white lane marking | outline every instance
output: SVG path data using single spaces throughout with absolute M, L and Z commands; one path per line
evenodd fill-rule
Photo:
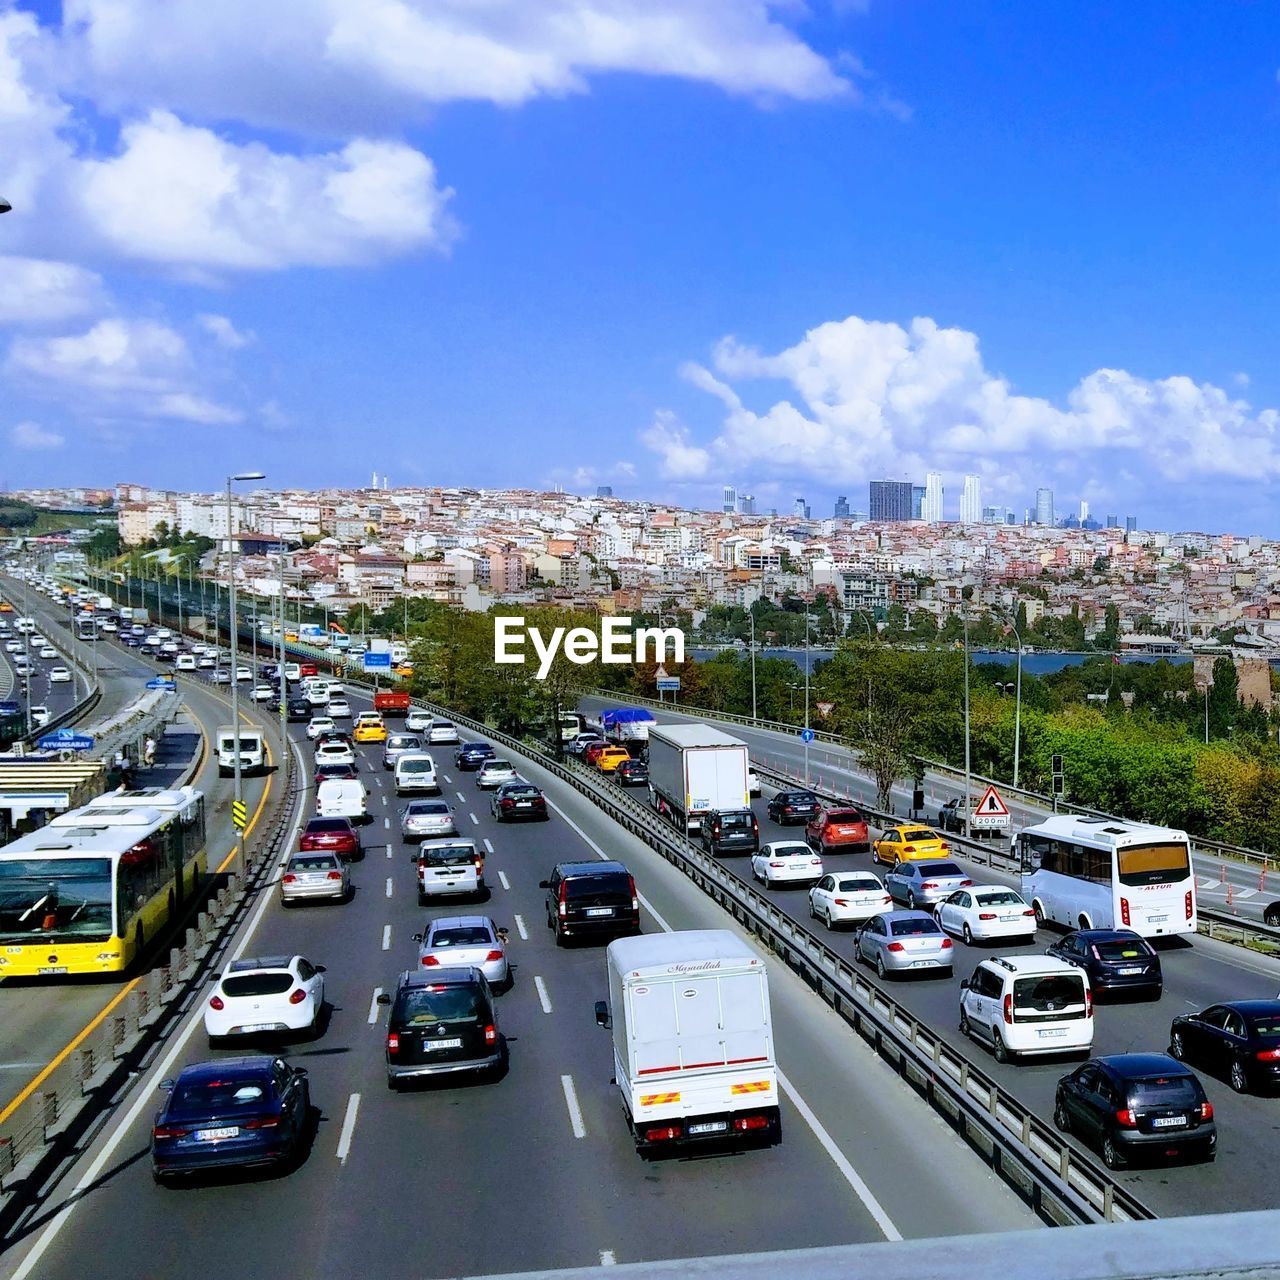
M 553 1010 L 549 995 L 544 981 L 541 976 L 535 976 L 534 982 L 542 1009 L 545 1014 L 551 1014 Z
M 456 793 L 458 800 L 464 803 L 466 802 L 466 797 L 462 791 L 458 790 Z
M 611 1266 L 616 1265 L 616 1258 L 615 1251 L 611 1249 L 603 1249 L 599 1251 L 600 1263 L 601 1266 Z
M 378 1018 L 378 997 L 383 994 L 383 990 L 380 986 L 374 989 L 368 1016 L 368 1024 L 371 1025 L 375 1024 Z
M 478 825 L 479 820 L 473 811 L 469 815 L 470 819 L 474 825 Z
M 358 1092 L 350 1095 L 346 1109 L 337 1147 L 336 1154 L 340 1162 L 345 1163 L 350 1150 L 361 1096 Z
M 386 847 L 386 856 L 388 860 L 392 859 L 393 855 L 393 847 L 389 843 Z
M 505 873 L 499 870 L 498 874 L 500 883 L 504 889 L 509 891 L 511 887 L 508 879 Z
M 483 843 L 487 853 L 492 855 L 494 851 L 491 841 L 487 838 L 484 838 Z
M 448 775 L 442 775 L 443 781 L 451 785 L 453 784 L 453 779 Z
M 161 1081 L 169 1075 L 173 1066 L 197 1029 L 203 1026 L 203 1002 L 192 1011 L 184 1029 L 176 1036 L 167 1053 L 158 1061 L 147 1080 L 139 1085 L 137 1096 L 73 1190 L 67 1197 L 61 1210 L 48 1224 L 37 1238 L 31 1249 L 9 1280 L 26 1280 L 83 1198 L 87 1188 L 94 1184 L 145 1108 L 155 1106 L 155 1093 Z M 267 910 L 275 901 L 274 895 L 264 893 L 248 924 L 243 938 L 231 959 L 241 958 L 251 942 Z M 293 847 L 302 824 L 307 818 L 306 806 L 300 806 L 287 847 Z M 290 741 L 300 771 L 306 769 L 296 741 Z
M 572 1076 L 565 1073 L 560 1078 L 574 1136 L 580 1139 L 585 1137 L 585 1127 Z
M 382 804 L 386 805 L 390 803 L 390 798 L 385 795 L 380 797 Z
M 526 926 L 522 916 L 518 913 L 513 916 L 521 940 L 528 940 L 528 934 Z
M 392 877 L 388 877 L 386 880 L 386 897 L 390 898 L 393 894 L 393 888 L 394 882 Z
M 390 829 L 390 821 L 389 817 L 384 817 L 384 829 Z
M 384 925 L 382 937 L 382 950 L 386 951 L 390 949 L 391 935 L 391 924 Z

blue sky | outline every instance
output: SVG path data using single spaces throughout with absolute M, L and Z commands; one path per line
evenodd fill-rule
M 1063 512 L 1085 497 L 1095 513 L 1137 514 L 1143 526 L 1280 534 L 1268 492 L 1280 468 L 1276 335 L 1280 15 L 1248 2 L 1053 6 L 830 0 L 770 5 L 754 0 L 330 0 L 75 0 L 63 6 L 0 4 L 0 187 L 15 208 L 0 221 L 0 436 L 6 485 L 133 481 L 212 490 L 229 467 L 259 466 L 278 485 L 360 484 L 375 469 L 397 482 L 572 488 L 716 507 L 726 481 L 785 511 L 800 493 L 823 515 L 838 492 L 865 508 L 868 479 L 943 473 L 952 517 L 964 472 L 981 474 L 985 502 L 1022 510 L 1047 483 Z

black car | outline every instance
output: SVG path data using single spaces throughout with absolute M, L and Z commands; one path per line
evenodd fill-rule
M 546 923 L 554 932 L 557 945 L 564 945 L 571 939 L 593 936 L 615 936 L 640 933 L 639 900 L 634 880 L 625 865 L 618 861 L 593 861 L 589 862 L 564 862 L 556 865 L 549 880 L 539 881 L 539 887 L 546 890 Z
M 1089 929 L 1072 932 L 1045 950 L 1047 954 L 1085 969 L 1095 996 L 1133 991 L 1157 1000 L 1162 992 L 1162 971 L 1159 956 L 1146 941 L 1133 931 L 1121 929 Z
M 716 855 L 727 853 L 755 853 L 759 847 L 758 821 L 753 811 L 749 809 L 714 811 L 702 815 L 700 821 L 700 839 L 707 852 Z
M 1099 1146 L 1106 1167 L 1116 1170 L 1143 1153 L 1168 1157 L 1192 1154 L 1211 1161 L 1215 1156 L 1217 1138 L 1213 1107 L 1195 1073 L 1174 1058 L 1162 1053 L 1132 1053 L 1093 1058 L 1057 1082 L 1054 1122 L 1059 1129 Z
M 459 1073 L 484 1073 L 497 1080 L 506 1072 L 507 1048 L 499 1027 L 493 992 L 480 970 L 469 965 L 437 969 L 433 972 L 407 971 L 400 976 L 394 994 L 379 994 L 378 1003 L 391 1005 L 386 1031 L 385 1056 L 388 1085 L 393 1091 L 414 1080 Z
M 498 822 L 524 819 L 547 820 L 550 816 L 544 795 L 536 785 L 525 781 L 516 781 L 503 784 L 497 788 L 491 799 L 491 813 Z
M 1170 1054 L 1179 1060 L 1193 1062 L 1227 1079 L 1237 1092 L 1271 1090 L 1280 1084 L 1280 1000 L 1261 999 L 1232 1001 L 1211 1006 L 1199 1012 L 1180 1015 L 1174 1018 L 1170 1030 Z
M 780 825 L 789 825 L 806 823 L 818 814 L 821 808 L 821 803 L 817 795 L 809 790 L 788 790 L 779 792 L 768 801 L 767 812 L 769 818 Z
M 310 1117 L 308 1072 L 280 1058 L 261 1056 L 218 1060 L 189 1066 L 160 1086 L 169 1094 L 153 1123 L 151 1148 L 153 1177 L 157 1183 L 166 1184 L 178 1175 L 198 1173 L 210 1168 L 289 1164 L 304 1149 Z
M 288 698 L 286 705 L 287 720 L 291 722 L 309 722 L 313 714 L 313 710 L 310 704 L 306 699 L 296 698 Z
M 618 765 L 614 773 L 615 780 L 623 787 L 648 785 L 649 780 L 649 771 L 647 761 L 633 758 Z
M 456 767 L 463 771 L 473 772 L 478 771 L 485 760 L 495 756 L 495 748 L 489 742 L 468 742 L 462 744 L 455 750 L 454 759 Z

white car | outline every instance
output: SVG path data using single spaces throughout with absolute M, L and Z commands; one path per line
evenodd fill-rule
M 10 639 L 5 644 L 5 651 L 11 654 L 21 652 L 24 647 L 23 641 L 16 639 Z
M 329 716 L 334 719 L 342 718 L 349 719 L 353 716 L 351 707 L 345 698 L 330 696 L 327 707 Z
M 275 700 L 276 696 L 276 691 L 271 685 L 263 684 L 259 684 L 254 687 L 250 695 L 251 699 L 258 702 L 269 702 Z
M 305 688 L 304 695 L 311 706 L 315 707 L 328 705 L 330 698 L 327 688 L 314 684 Z
M 318 745 L 315 752 L 315 765 L 331 764 L 356 765 L 356 756 L 352 747 L 343 741 L 327 741 Z
M 307 725 L 305 733 L 309 739 L 314 740 L 325 733 L 334 731 L 338 728 L 332 718 L 328 716 L 313 716 Z
M 40 647 L 38 651 L 38 655 L 41 659 L 48 660 L 55 660 L 58 656 L 57 650 L 53 646 L 45 644 Z
M 405 729 L 414 732 L 423 732 L 429 730 L 435 721 L 427 711 L 412 707 L 405 717 Z
M 216 660 L 212 655 L 206 654 L 202 654 L 197 658 L 196 663 L 197 668 L 202 670 L 211 669 L 216 666 Z
M 960 935 L 968 945 L 978 940 L 1001 939 L 1014 939 L 1030 943 L 1035 940 L 1036 924 L 1034 911 L 1016 890 L 1000 884 L 987 884 L 958 888 L 937 904 L 933 912 L 939 924 L 947 932 Z
M 213 672 L 210 678 L 214 684 L 227 684 L 231 683 L 230 673 L 223 669 L 218 669 Z
M 428 743 L 432 745 L 439 744 L 455 744 L 459 742 L 459 736 L 455 725 L 447 721 L 439 720 L 433 722 L 428 731 Z
M 36 704 L 29 707 L 29 717 L 32 726 L 36 728 L 43 728 L 48 723 L 51 718 L 51 714 L 49 708 L 42 704 Z
M 479 789 L 494 789 L 506 782 L 518 780 L 518 775 L 515 768 L 510 761 L 494 758 L 489 758 L 482 764 L 476 776 L 476 784 Z
M 767 843 L 751 856 L 752 875 L 765 886 L 780 884 L 812 884 L 823 876 L 823 860 L 803 842 L 794 840 L 785 840 Z
M 235 678 L 237 682 L 246 681 L 251 681 L 255 678 L 249 667 L 236 667 Z
M 108 619 L 101 624 L 101 630 L 106 633 L 113 634 L 117 633 L 119 629 L 118 624 L 113 621 Z
M 759 796 L 762 794 L 760 781 L 756 773 L 749 768 L 747 773 L 748 791 L 751 796 Z
M 821 920 L 831 929 L 840 925 L 860 923 L 881 912 L 892 908 L 892 899 L 877 876 L 869 872 L 826 873 L 809 892 L 809 909 L 811 917 Z
M 48 673 L 48 679 L 50 684 L 71 682 L 72 678 L 70 671 L 65 666 L 53 666 Z
M 235 1037 L 305 1031 L 314 1035 L 320 1032 L 324 1006 L 324 965 L 313 965 L 302 955 L 233 960 L 226 968 L 205 1005 L 204 1024 L 211 1045 Z

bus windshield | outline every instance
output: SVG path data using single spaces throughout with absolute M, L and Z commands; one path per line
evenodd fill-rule
M 0 861 L 0 943 L 107 940 L 112 934 L 112 861 L 104 857 L 57 859 L 16 859 Z
M 1116 855 L 1120 883 L 1130 886 L 1140 886 L 1184 880 L 1191 874 L 1188 846 L 1182 843 L 1160 843 L 1155 844 L 1130 846 L 1118 849 Z

